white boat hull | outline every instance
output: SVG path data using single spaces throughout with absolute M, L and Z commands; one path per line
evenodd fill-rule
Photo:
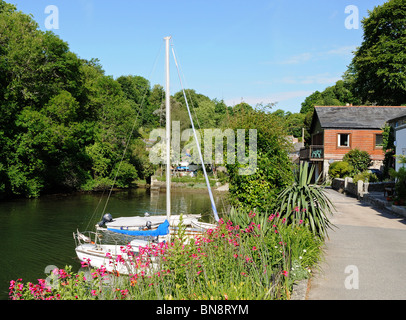
M 104 268 L 109 272 L 117 272 L 121 274 L 135 274 L 139 272 L 143 269 L 154 268 L 154 264 L 152 261 L 152 265 L 146 266 L 137 262 L 137 257 L 139 253 L 139 246 L 145 246 L 149 243 L 145 241 L 139 241 L 138 248 L 136 244 L 132 245 L 131 255 L 120 249 L 126 246 L 114 245 L 110 245 L 86 243 L 78 245 L 75 249 L 77 256 L 80 261 L 87 263 L 93 268 Z

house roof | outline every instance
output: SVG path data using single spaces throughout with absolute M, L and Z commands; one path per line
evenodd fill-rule
M 405 118 L 406 116 L 406 111 L 403 112 L 392 118 L 387 121 L 389 122 L 394 122 L 402 118 Z
M 315 106 L 315 116 L 317 116 L 320 122 L 321 128 L 336 128 L 359 129 L 381 129 L 388 120 L 392 119 L 404 114 L 406 111 L 406 106 Z M 315 118 L 314 116 L 313 121 L 314 123 Z

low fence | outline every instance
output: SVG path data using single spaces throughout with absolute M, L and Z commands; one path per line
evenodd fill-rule
M 337 178 L 333 179 L 332 184 L 333 189 L 343 193 L 347 193 L 353 195 L 358 198 L 363 198 L 364 194 L 371 192 L 384 192 L 385 188 L 389 185 L 393 185 L 394 187 L 394 182 L 366 182 L 359 180 L 357 182 L 353 182 L 353 178 L 347 177 L 345 178 Z

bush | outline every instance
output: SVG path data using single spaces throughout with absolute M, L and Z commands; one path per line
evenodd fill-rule
M 396 180 L 395 187 L 396 200 L 404 202 L 406 199 L 406 168 L 404 167 L 400 167 L 398 171 L 396 171 L 392 168 L 389 169 L 389 172 L 390 176 Z M 401 158 L 399 162 L 402 163 L 406 163 L 406 158 L 402 157 Z
M 349 163 L 353 169 L 353 171 L 351 175 L 353 176 L 359 173 L 366 171 L 371 164 L 371 160 L 370 156 L 368 152 L 360 150 L 356 148 L 349 151 L 349 152 L 344 155 L 343 160 Z
M 353 179 L 354 184 L 355 183 L 359 180 L 370 182 L 378 182 L 379 180 L 377 176 L 375 174 L 368 171 L 362 171 L 364 172 L 355 175 Z
M 349 175 L 353 170 L 353 169 L 350 164 L 346 161 L 336 161 L 330 165 L 328 173 L 329 175 L 332 179 L 337 178 L 342 178 Z

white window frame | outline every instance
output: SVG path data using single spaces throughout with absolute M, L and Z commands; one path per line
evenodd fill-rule
M 350 146 L 350 134 L 348 133 L 339 133 L 337 136 L 337 146 L 340 147 L 345 147 L 349 148 Z M 347 145 L 341 145 L 341 135 L 346 135 L 347 137 Z

